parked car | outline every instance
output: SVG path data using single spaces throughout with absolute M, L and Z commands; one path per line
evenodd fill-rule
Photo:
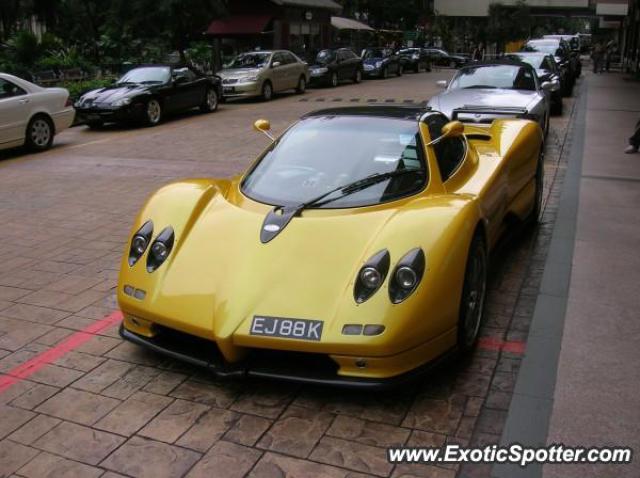
M 222 79 L 224 98 L 261 97 L 265 101 L 270 101 L 275 93 L 291 90 L 301 94 L 305 92 L 309 79 L 309 66 L 293 53 L 285 50 L 278 50 L 274 51 L 256 51 L 241 54 L 232 60 L 219 74 Z
M 552 82 L 540 83 L 532 66 L 525 63 L 501 60 L 474 63 L 461 68 L 449 83 L 442 81 L 437 83 L 447 88 L 445 92 L 430 98 L 428 106 L 447 115 L 450 119 L 470 123 L 489 125 L 496 119 L 505 118 L 520 118 L 532 120 L 538 123 L 545 136 L 548 130 L 550 111 L 550 99 L 548 94 L 556 85 Z
M 153 126 L 159 124 L 166 115 L 198 107 L 204 112 L 212 112 L 217 109 L 221 95 L 221 83 L 219 78 L 205 75 L 190 67 L 184 66 L 179 67 L 167 65 L 150 65 L 131 69 L 111 86 L 90 91 L 82 95 L 76 102 L 75 106 L 80 119 L 93 129 L 109 122 L 135 122 Z
M 120 266 L 117 299 L 124 316 L 119 334 L 128 341 L 202 367 L 213 375 L 224 377 L 256 377 L 373 389 L 401 384 L 427 371 L 431 362 L 453 351 L 471 352 L 483 318 L 490 253 L 510 223 L 539 220 L 543 187 L 542 137 L 537 124 L 527 121 L 499 120 L 486 130 L 448 120 L 443 114 L 420 107 L 362 106 L 330 109 L 309 113 L 272 143 L 244 175 L 229 179 L 192 179 L 169 184 L 150 197 L 136 217 Z M 268 120 L 258 120 L 253 127 L 272 137 Z
M 508 54 L 506 58 L 530 64 L 535 69 L 540 83 L 549 82 L 559 85 L 551 89 L 550 93 L 551 97 L 551 113 L 561 115 L 563 110 L 563 89 L 569 80 L 566 78 L 566 71 L 563 78 L 561 75 L 561 70 L 559 70 L 553 56 L 544 53 L 532 52 L 519 52 Z
M 33 151 L 41 151 L 51 147 L 55 134 L 71 126 L 74 120 L 75 112 L 67 90 L 63 88 L 44 88 L 12 75 L 0 73 L 0 150 L 24 146 Z
M 340 81 L 348 80 L 357 83 L 361 82 L 363 75 L 363 64 L 362 59 L 355 54 L 351 49 L 344 48 L 338 49 L 326 49 L 319 52 L 316 57 L 314 64 L 309 67 L 311 84 L 336 87 Z
M 582 66 L 580 55 L 582 50 L 581 43 L 581 37 L 577 35 L 557 34 L 555 35 L 544 35 L 543 38 L 546 39 L 559 39 L 565 41 L 569 48 L 574 66 L 576 70 L 576 78 L 581 76 Z
M 443 66 L 447 66 L 453 68 L 459 68 L 469 62 L 469 59 L 463 56 L 459 55 L 452 55 L 444 50 L 435 48 L 426 48 L 425 50 L 430 59 L 432 65 Z
M 397 53 L 399 56 L 404 72 L 411 71 L 418 73 L 423 70 L 426 71 L 431 71 L 431 60 L 429 55 L 423 48 L 406 48 L 398 51 Z
M 570 96 L 577 77 L 577 65 L 571 55 L 571 52 L 566 41 L 559 39 L 535 39 L 529 41 L 523 46 L 522 51 L 531 51 L 545 53 L 553 55 L 556 62 L 559 68 L 567 70 L 569 82 L 567 92 Z
M 394 53 L 392 49 L 388 48 L 367 48 L 363 50 L 362 55 L 365 76 L 370 77 L 376 77 L 386 79 L 389 75 L 394 74 L 400 77 L 403 73 L 403 68 L 398 55 Z

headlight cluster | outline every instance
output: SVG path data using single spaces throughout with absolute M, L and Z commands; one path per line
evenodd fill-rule
M 150 249 L 148 254 L 146 267 L 148 272 L 153 272 L 167 259 L 173 247 L 175 238 L 173 229 L 169 226 L 165 227 L 158 235 L 155 240 L 151 243 L 151 238 L 153 234 L 153 223 L 149 220 L 135 233 L 131 241 L 128 262 L 129 266 L 133 266 L 144 254 L 148 248 Z
M 378 68 L 382 67 L 383 63 L 382 61 L 377 61 L 375 64 L 376 68 Z
M 395 304 L 402 302 L 416 290 L 423 276 L 425 268 L 425 255 L 421 248 L 414 248 L 401 258 L 391 275 L 389 282 L 389 298 Z M 390 254 L 386 249 L 377 253 L 366 262 L 360 270 L 356 279 L 354 290 L 354 297 L 357 303 L 363 303 L 377 292 L 384 282 L 389 271 L 390 263 Z
M 238 79 L 238 82 L 251 82 L 258 81 L 259 77 L 257 76 L 245 76 L 247 77 L 242 77 Z
M 112 106 L 119 107 L 128 105 L 131 103 L 132 99 L 128 97 L 114 101 L 112 104 Z

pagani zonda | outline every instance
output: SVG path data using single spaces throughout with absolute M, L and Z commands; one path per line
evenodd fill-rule
M 540 82 L 532 65 L 511 60 L 496 60 L 470 64 L 459 69 L 450 82 L 442 81 L 437 82 L 447 90 L 431 98 L 427 103 L 429 107 L 442 112 L 452 119 L 465 122 L 489 125 L 496 119 L 513 117 L 530 119 L 538 122 L 546 135 L 549 126 L 550 108 L 550 92 L 560 86 L 557 81 Z
M 401 107 L 331 108 L 309 114 L 274 141 L 245 174 L 229 180 L 193 179 L 167 185 L 150 197 L 136 218 L 121 266 L 117 297 L 124 316 L 121 335 L 128 340 L 211 369 L 217 376 L 253 376 L 368 387 L 396 384 L 424 371 L 430 362 L 454 349 L 470 349 L 476 341 L 485 297 L 488 254 L 509 223 L 538 217 L 542 193 L 541 128 L 529 120 L 497 120 L 487 129 L 451 122 L 441 113 Z M 255 126 L 268 135 L 269 122 L 260 119 Z
M 212 112 L 216 110 L 222 94 L 221 80 L 214 76 L 207 76 L 190 67 L 180 67 L 164 65 L 152 65 L 132 69 L 111 86 L 90 91 L 82 95 L 75 104 L 79 119 L 92 127 L 99 127 L 108 122 L 137 122 L 153 126 L 161 122 L 165 115 L 198 107 L 204 112 Z

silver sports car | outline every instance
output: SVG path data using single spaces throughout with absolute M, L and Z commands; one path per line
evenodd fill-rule
M 437 82 L 447 90 L 429 99 L 428 106 L 447 115 L 450 119 L 470 123 L 491 124 L 494 119 L 514 117 L 530 119 L 538 122 L 546 135 L 548 130 L 550 111 L 550 93 L 559 86 L 552 81 L 540 82 L 532 66 L 524 63 L 511 61 L 496 61 L 492 62 L 480 62 L 461 67 L 450 82 L 443 81 Z

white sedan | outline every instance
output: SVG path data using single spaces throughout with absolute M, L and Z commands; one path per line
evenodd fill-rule
M 50 147 L 53 141 L 54 135 L 71 126 L 74 120 L 75 112 L 67 90 L 63 88 L 44 88 L 24 80 L 8 74 L 0 73 L 0 150 L 24 145 L 32 151 L 41 151 Z

